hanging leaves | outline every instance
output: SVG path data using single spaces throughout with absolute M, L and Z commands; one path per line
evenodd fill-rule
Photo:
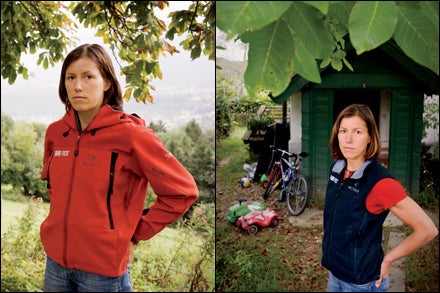
M 275 96 L 286 89 L 293 75 L 297 74 L 305 79 L 315 83 L 321 83 L 319 68 L 330 66 L 339 72 L 345 66 L 350 70 L 354 70 L 346 56 L 345 42 L 348 36 L 358 55 L 373 50 L 388 41 L 393 39 L 407 56 L 439 75 L 439 17 L 439 1 L 421 1 L 417 2 L 397 1 L 255 1 L 239 1 L 229 2 L 219 1 L 217 6 L 217 28 L 228 34 L 228 38 L 235 38 L 249 44 L 248 63 L 245 75 L 246 88 L 251 95 L 260 92 Z

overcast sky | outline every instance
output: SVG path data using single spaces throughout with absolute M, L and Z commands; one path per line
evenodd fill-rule
M 247 45 L 243 43 L 239 40 L 236 40 L 233 38 L 228 39 L 227 35 L 222 31 L 216 27 L 216 45 L 225 48 L 223 49 L 216 49 L 216 57 L 227 59 L 233 61 L 243 61 L 247 59 Z
M 215 63 L 203 55 L 192 62 L 190 53 L 181 48 L 178 44 L 182 39 L 175 39 L 172 43 L 179 49 L 180 53 L 160 58 L 159 62 L 164 79 L 155 79 L 150 83 L 155 86 L 156 90 L 151 92 L 154 98 L 154 103 L 138 103 L 132 98 L 129 103 L 124 103 L 124 111 L 131 113 L 135 112 L 146 120 L 147 124 L 152 121 L 156 123 L 162 120 L 169 129 L 184 125 L 191 119 L 195 119 L 203 129 L 215 129 Z M 51 67 L 46 70 L 36 64 L 38 55 L 27 54 L 22 56 L 21 62 L 27 67 L 32 75 L 26 81 L 19 76 L 13 85 L 9 85 L 7 80 L 1 79 L 1 109 L 15 120 L 23 120 L 35 122 L 50 123 L 62 117 L 65 113 L 64 106 L 58 98 L 58 85 L 62 62 L 57 63 L 55 67 Z M 94 29 L 84 29 L 78 30 L 78 45 L 85 43 L 97 43 L 106 47 L 113 59 L 109 46 L 103 44 L 100 38 L 94 37 Z M 158 17 L 165 20 L 170 11 L 187 8 L 189 2 L 169 1 L 170 7 Z M 114 61 L 115 68 L 124 92 L 124 77 L 119 75 L 119 65 Z M 72 47 L 67 49 L 70 53 Z

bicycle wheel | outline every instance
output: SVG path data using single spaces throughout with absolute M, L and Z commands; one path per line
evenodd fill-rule
M 310 199 L 310 195 L 308 185 L 306 180 L 304 176 L 300 174 L 298 174 L 295 179 L 290 181 L 288 185 L 287 196 L 287 206 L 288 210 L 291 215 L 296 216 L 300 215 L 305 209 Z
M 267 184 L 267 186 L 263 194 L 263 198 L 266 200 L 273 191 L 275 190 L 279 183 L 279 181 L 281 177 L 281 170 L 278 168 L 274 170 L 274 171 L 268 179 Z

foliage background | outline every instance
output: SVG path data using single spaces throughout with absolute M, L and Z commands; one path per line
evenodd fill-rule
M 210 60 L 214 60 L 215 29 L 215 1 L 188 1 L 188 8 L 168 14 L 169 26 L 164 20 L 157 17 L 155 13 L 169 6 L 169 1 L 28 1 L 2 1 L 1 6 L 1 76 L 12 85 L 19 74 L 27 80 L 29 66 L 21 63 L 21 53 L 39 54 L 38 64 L 46 69 L 61 60 L 66 53 L 66 48 L 76 43 L 75 35 L 80 23 L 97 31 L 97 36 L 102 37 L 104 43 L 108 44 L 121 65 L 121 72 L 125 77 L 126 89 L 123 96 L 127 102 L 132 97 L 137 101 L 152 102 L 154 88 L 150 83 L 154 78 L 162 79 L 162 74 L 158 60 L 160 55 L 168 54 L 172 55 L 180 51 L 167 40 L 173 40 L 177 35 L 185 38 L 179 43 L 184 49 L 190 51 L 192 60 L 206 55 Z
M 396 43 L 408 57 L 439 75 L 439 1 L 420 1 L 416 2 L 400 1 L 239 1 L 230 2 L 219 1 L 217 7 L 216 26 L 231 38 L 238 39 L 249 46 L 247 57 L 248 61 L 244 79 L 248 91 L 251 96 L 261 91 L 276 97 L 286 89 L 293 75 L 298 74 L 305 79 L 315 83 L 321 83 L 320 71 L 328 66 L 340 71 L 344 65 L 351 70 L 356 70 L 345 57 L 350 43 L 355 49 L 358 55 L 376 48 L 390 40 Z

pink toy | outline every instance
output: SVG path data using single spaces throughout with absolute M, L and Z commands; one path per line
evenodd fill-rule
M 274 227 L 279 225 L 279 217 L 278 213 L 274 210 L 270 209 L 266 209 L 262 211 L 255 211 L 239 217 L 236 222 L 236 226 L 240 227 L 247 230 L 250 235 L 253 235 L 257 233 L 260 227 L 266 227 L 270 226 Z

